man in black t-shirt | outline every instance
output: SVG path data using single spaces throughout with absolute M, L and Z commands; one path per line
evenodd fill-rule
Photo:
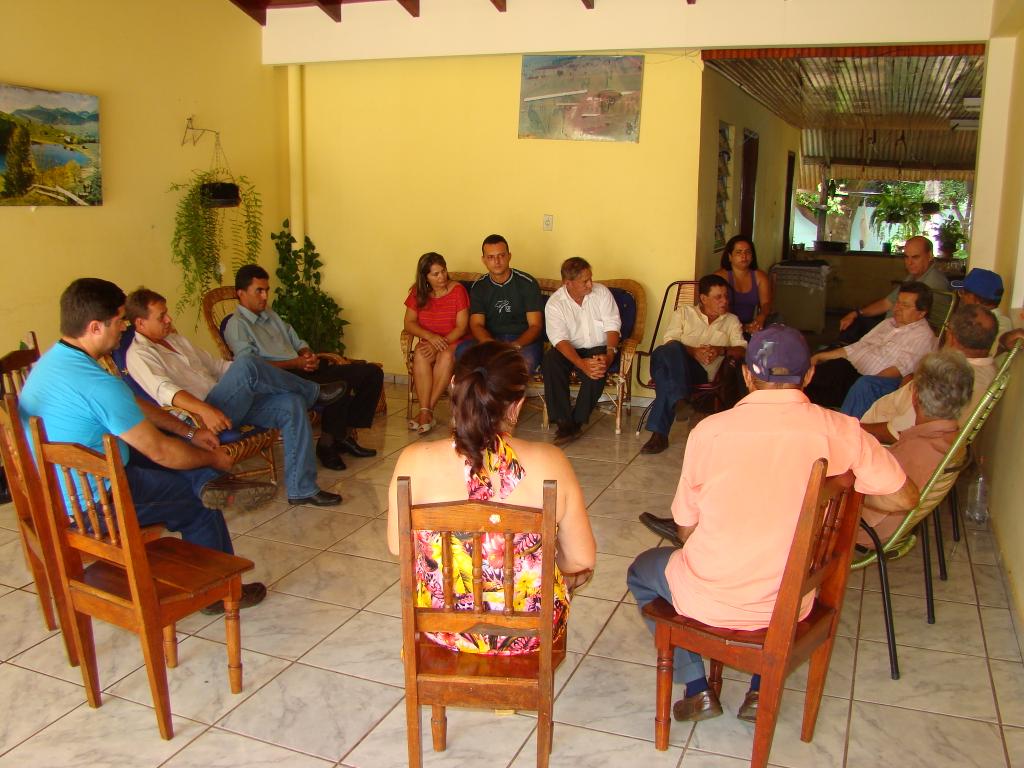
M 524 272 L 509 268 L 511 256 L 507 242 L 501 235 L 493 234 L 485 238 L 482 245 L 482 261 L 488 273 L 473 283 L 470 293 L 470 330 L 477 343 L 493 340 L 511 342 L 526 359 L 531 374 L 539 367 L 542 354 L 541 334 L 543 329 L 543 308 L 539 285 L 533 277 Z M 465 350 L 459 348 L 457 355 Z

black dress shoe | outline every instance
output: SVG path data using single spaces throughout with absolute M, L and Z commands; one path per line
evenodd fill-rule
M 377 455 L 377 450 L 364 447 L 358 444 L 354 436 L 349 436 L 336 444 L 339 452 L 347 453 L 360 458 L 371 457 Z
M 673 518 L 663 518 L 644 512 L 639 515 L 639 520 L 651 531 L 660 537 L 666 539 L 671 543 L 677 546 L 683 546 L 679 538 L 677 526 Z
M 340 455 L 336 445 L 326 446 L 318 444 L 316 448 L 316 454 L 322 466 L 328 469 L 340 471 L 346 469 L 346 465 Z
M 697 694 L 676 701 L 673 707 L 673 716 L 678 721 L 686 721 L 695 722 L 713 718 L 722 714 L 723 710 L 717 696 L 709 689 Z
M 345 381 L 334 384 L 321 385 L 316 404 L 321 405 L 329 405 L 346 396 L 350 391 L 350 385 Z
M 564 446 L 574 441 L 580 437 L 582 430 L 582 426 L 572 421 L 563 421 L 559 422 L 553 442 L 554 446 Z
M 247 583 L 242 585 L 242 592 L 239 603 L 239 608 L 242 609 L 255 605 L 263 601 L 267 593 L 267 588 L 263 583 L 257 582 Z M 201 613 L 207 615 L 216 615 L 223 614 L 225 610 L 223 601 L 219 600 L 199 610 Z
M 653 431 L 648 441 L 641 447 L 640 452 L 644 454 L 655 454 L 660 453 L 667 449 L 668 445 L 668 440 L 667 435 Z
M 288 502 L 293 505 L 309 505 L 321 507 L 334 506 L 342 502 L 342 495 L 326 491 L 321 489 L 315 494 L 311 496 L 300 498 L 295 498 L 289 497 Z

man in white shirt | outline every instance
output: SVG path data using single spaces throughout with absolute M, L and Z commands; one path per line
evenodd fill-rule
M 545 327 L 551 346 L 543 358 L 545 400 L 550 419 L 557 424 L 554 445 L 564 445 L 576 439 L 602 394 L 608 371 L 616 357 L 620 338 L 621 318 L 612 293 L 607 287 L 593 282 L 591 265 L 581 257 L 573 257 L 562 263 L 561 270 L 563 284 L 550 298 L 545 307 Z M 581 383 L 575 406 L 570 406 L 570 374 L 574 369 L 577 373 Z
M 651 370 L 656 386 L 656 396 L 646 424 L 652 435 L 641 449 L 642 453 L 651 454 L 660 453 L 668 447 L 668 433 L 674 420 L 677 402 L 688 396 L 694 385 L 706 383 L 714 378 L 727 355 L 740 361 L 747 349 L 739 319 L 729 312 L 729 285 L 723 277 L 712 274 L 701 278 L 698 284 L 698 304 L 677 307 L 663 336 L 663 343 L 651 354 Z
M 862 376 L 871 376 L 876 385 L 874 392 L 875 399 L 898 388 L 903 377 L 913 373 L 920 359 L 937 348 L 938 342 L 927 321 L 932 302 L 932 291 L 926 284 L 919 282 L 905 282 L 899 286 L 893 317 L 878 324 L 859 341 L 844 347 L 816 353 L 811 359 L 817 373 L 804 392 L 813 403 L 827 407 L 840 407 L 851 387 Z M 864 411 L 859 413 L 845 412 L 859 417 Z
M 126 298 L 126 317 L 135 328 L 135 337 L 126 354 L 126 367 L 135 382 L 160 405 L 181 407 L 198 414 L 210 430 L 217 435 L 235 425 L 247 424 L 280 429 L 284 437 L 285 479 L 290 503 L 332 506 L 341 503 L 341 495 L 318 489 L 311 431 L 307 410 L 315 403 L 330 403 L 347 392 L 346 385 L 321 386 L 278 369 L 257 356 L 246 356 L 234 362 L 216 360 L 207 352 L 197 349 L 184 337 L 174 332 L 164 296 L 141 287 Z

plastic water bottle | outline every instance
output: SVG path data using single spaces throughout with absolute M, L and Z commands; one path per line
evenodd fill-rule
M 977 473 L 968 486 L 967 508 L 965 513 L 967 520 L 976 525 L 985 525 L 989 518 L 988 493 L 988 485 L 980 462 Z

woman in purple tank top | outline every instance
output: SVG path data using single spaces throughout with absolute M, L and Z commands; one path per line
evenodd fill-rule
M 731 311 L 740 319 L 745 334 L 750 334 L 762 329 L 771 310 L 772 299 L 770 282 L 767 274 L 758 268 L 755 248 L 752 240 L 745 236 L 739 235 L 733 237 L 726 243 L 721 260 L 721 268 L 714 273 L 725 278 L 730 285 Z

